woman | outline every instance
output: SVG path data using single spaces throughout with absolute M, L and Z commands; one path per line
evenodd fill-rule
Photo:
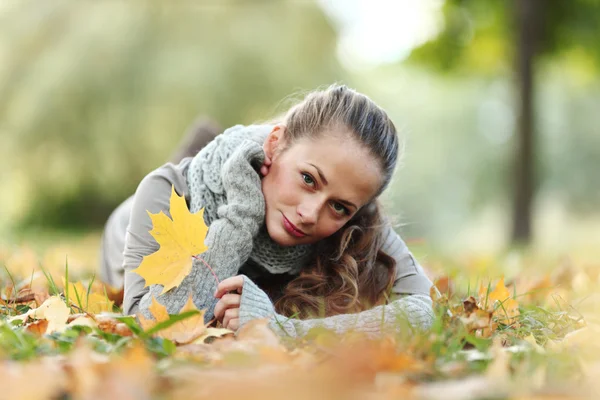
M 154 296 L 172 314 L 179 312 L 191 294 L 196 307 L 206 310 L 205 321 L 216 318 L 235 332 L 253 318 L 269 318 L 271 328 L 280 335 L 303 336 L 311 327 L 324 326 L 340 332 L 350 329 L 376 334 L 387 328 L 398 329 L 397 317 L 405 318 L 414 328 L 428 328 L 433 318 L 429 293 L 431 283 L 402 240 L 381 216 L 377 198 L 390 182 L 398 158 L 399 148 L 395 127 L 384 111 L 365 96 L 344 86 L 332 85 L 326 90 L 313 92 L 287 112 L 281 121 L 271 124 L 232 127 L 214 139 L 195 156 L 183 159 L 178 165 L 167 164 L 146 176 L 139 185 L 133 200 L 123 251 L 125 278 L 124 313 L 140 312 L 150 318 L 148 309 Z M 148 213 L 168 212 L 172 185 L 179 195 L 183 195 L 192 213 L 204 208 L 204 219 L 209 228 L 205 242 L 209 249 L 200 256 L 215 272 L 221 282 L 218 288 L 211 271 L 195 259 L 191 272 L 180 285 L 161 295 L 162 285 L 145 286 L 144 280 L 134 272 L 144 257 L 159 249 L 149 232 L 152 227 Z

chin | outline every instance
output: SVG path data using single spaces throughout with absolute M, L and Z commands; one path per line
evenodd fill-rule
M 281 246 L 287 247 L 299 244 L 298 241 L 291 237 L 283 230 L 273 229 L 267 223 L 267 231 L 271 239 L 276 243 Z

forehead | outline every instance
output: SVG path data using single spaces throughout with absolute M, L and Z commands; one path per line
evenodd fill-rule
M 321 170 L 328 182 L 326 190 L 332 191 L 332 195 L 344 200 L 350 201 L 360 207 L 370 200 L 379 188 L 383 178 L 379 161 L 372 155 L 368 149 L 346 134 L 326 134 L 316 138 L 304 138 L 297 141 L 288 149 L 288 153 L 299 166 L 313 164 Z

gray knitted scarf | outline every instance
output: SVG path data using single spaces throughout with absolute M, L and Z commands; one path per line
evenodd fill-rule
M 199 152 L 190 163 L 186 176 L 191 198 L 190 205 L 190 210 L 193 214 L 204 207 L 204 219 L 208 226 L 217 218 L 218 207 L 227 203 L 227 198 L 222 183 L 222 166 L 240 144 L 245 140 L 250 140 L 262 145 L 267 135 L 272 130 L 272 125 L 253 125 L 247 126 L 237 125 L 224 131 Z M 278 274 L 288 272 L 296 275 L 311 260 L 314 247 L 310 245 L 283 247 L 274 242 L 268 234 L 263 219 L 258 233 L 254 238 L 250 258 L 271 273 Z M 260 160 L 252 160 L 257 162 L 254 169 L 260 168 Z

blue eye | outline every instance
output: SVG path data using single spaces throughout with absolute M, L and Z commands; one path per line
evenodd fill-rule
M 315 182 L 313 178 L 309 174 L 303 173 L 301 174 L 303 179 L 304 183 L 310 186 L 314 186 Z

